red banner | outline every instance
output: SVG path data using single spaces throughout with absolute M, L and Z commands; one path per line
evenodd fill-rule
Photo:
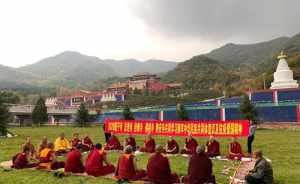
M 178 136 L 187 136 L 188 133 L 191 132 L 193 136 L 208 136 L 212 135 L 221 137 L 236 136 L 248 136 L 249 132 L 249 120 L 216 121 L 170 121 L 136 120 L 105 120 L 105 132 L 112 132 L 116 134 L 135 134 L 144 135 L 150 133 L 153 135 Z

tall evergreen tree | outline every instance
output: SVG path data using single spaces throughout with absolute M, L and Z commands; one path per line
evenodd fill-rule
M 1 96 L 0 97 L 0 136 L 6 136 L 7 134 L 7 123 L 9 116 L 9 112 L 6 106 L 3 102 L 3 100 Z
M 241 104 L 240 105 L 240 112 L 243 119 L 246 119 L 253 122 L 255 125 L 257 122 L 257 113 L 255 108 L 251 103 L 247 94 L 244 94 L 243 100 Z
M 47 122 L 48 119 L 47 108 L 45 104 L 45 101 L 43 97 L 40 97 L 38 100 L 34 109 L 32 112 L 32 117 L 33 123 L 39 126 L 44 123 Z
M 81 103 L 76 115 L 77 117 L 77 119 L 79 126 L 83 127 L 87 126 L 88 118 L 89 118 L 89 114 L 88 110 L 84 104 L 85 103 Z
M 123 114 L 122 112 L 123 115 L 123 119 L 126 120 L 134 120 L 134 117 L 128 105 L 126 105 L 123 110 Z
M 187 111 L 185 109 L 184 105 L 180 104 L 178 104 L 177 107 L 176 111 L 177 115 L 177 119 L 179 120 L 188 121 L 189 119 Z

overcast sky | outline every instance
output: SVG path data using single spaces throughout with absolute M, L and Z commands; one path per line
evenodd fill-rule
M 199 54 L 207 52 L 228 42 L 239 43 L 250 43 L 263 41 L 282 36 L 291 36 L 300 32 L 300 0 L 294 0 L 25 0 L 0 0 L 0 64 L 17 67 L 36 62 L 46 57 L 52 56 L 67 50 L 77 51 L 84 54 L 96 56 L 102 59 L 120 59 L 133 58 L 144 60 L 153 58 L 176 61 L 182 61 Z

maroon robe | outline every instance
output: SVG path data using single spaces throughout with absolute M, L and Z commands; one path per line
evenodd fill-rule
M 185 145 L 186 149 L 181 150 L 181 153 L 184 154 L 194 154 L 196 153 L 196 149 L 198 145 L 197 141 L 193 138 L 189 139 L 190 140 L 186 139 L 185 141 Z
M 89 139 L 91 138 L 87 136 L 85 137 L 84 138 L 82 142 L 82 147 L 83 151 L 88 151 L 92 149 L 93 147 L 93 143 L 91 139 Z
M 40 163 L 39 161 L 38 169 L 43 169 L 56 170 L 62 168 L 64 168 L 65 164 L 63 161 L 54 161 L 53 159 L 53 155 L 55 155 L 55 151 L 52 151 L 54 150 L 48 148 L 44 148 L 40 153 L 39 158 Z
M 206 154 L 210 157 L 215 157 L 220 155 L 220 149 L 219 142 L 218 142 L 215 140 L 211 142 L 209 140 L 206 144 L 207 150 Z
M 179 181 L 179 177 L 175 173 L 173 174 L 172 175 L 171 171 L 168 158 L 159 153 L 155 153 L 149 158 L 147 166 L 147 180 L 151 181 L 150 182 L 162 184 L 167 184 L 178 183 Z
M 134 137 L 129 137 L 125 139 L 125 144 L 126 146 L 130 145 L 133 149 L 134 152 L 136 149 L 136 141 Z
M 81 158 L 81 154 L 79 150 L 75 149 L 74 149 L 67 154 L 67 158 L 65 164 L 65 172 L 79 173 L 83 173 L 85 170 L 85 169 L 82 163 Z
M 72 148 L 76 148 L 77 146 L 77 145 L 81 144 L 81 140 L 78 138 L 74 138 L 71 140 L 71 144 Z
M 228 158 L 234 160 L 241 160 L 241 159 L 243 156 L 241 145 L 237 142 L 231 142 L 230 145 L 230 152 L 232 153 L 229 153 Z
M 155 152 L 155 141 L 152 137 L 151 139 L 148 139 L 144 141 L 144 147 L 140 148 L 141 153 L 142 152 L 153 153 Z
M 185 178 L 184 176 L 184 183 L 187 184 L 203 184 L 210 181 L 210 182 L 214 183 L 214 177 L 212 174 L 212 162 L 204 153 L 202 154 L 194 154 L 190 159 L 188 169 L 188 174 Z
M 143 170 L 135 170 L 134 165 L 134 158 L 135 156 L 131 154 L 122 154 L 119 158 L 117 167 L 115 175 L 117 179 L 126 179 L 130 181 L 134 181 L 139 180 L 146 176 L 146 172 Z
M 178 154 L 179 152 L 179 146 L 177 142 L 173 139 L 171 141 L 170 139 L 167 143 L 167 148 L 166 153 L 169 154 Z M 169 150 L 173 150 L 174 148 L 174 151 L 167 151 Z
M 112 165 L 105 165 L 103 164 L 104 160 L 105 155 L 106 157 L 106 152 L 101 151 L 96 149 L 93 149 L 88 156 L 86 160 L 86 164 L 85 165 L 86 169 L 86 173 L 89 175 L 96 176 L 94 177 L 102 176 L 114 173 L 115 171 L 115 167 Z
M 28 162 L 26 153 L 21 152 L 21 153 L 16 154 L 13 158 L 12 160 L 13 162 L 12 168 L 18 169 L 31 168 L 35 167 L 38 165 L 36 164 L 29 164 Z
M 109 140 L 104 149 L 107 150 L 123 150 L 123 146 L 121 146 L 120 142 L 116 136 L 111 136 Z

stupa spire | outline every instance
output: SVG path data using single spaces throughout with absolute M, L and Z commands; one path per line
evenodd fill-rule
M 285 54 L 284 53 L 283 49 L 280 54 L 277 58 L 278 58 L 278 60 L 282 59 L 286 59 L 288 56 Z

